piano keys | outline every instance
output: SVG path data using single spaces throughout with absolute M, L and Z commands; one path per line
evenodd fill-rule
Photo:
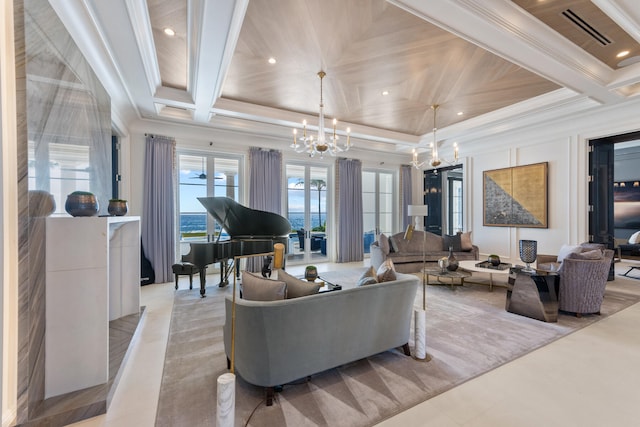
M 288 236 L 291 230 L 291 226 L 288 220 L 284 217 L 275 213 L 248 208 L 227 197 L 203 197 L 198 199 L 208 212 L 229 235 L 229 239 L 212 242 L 190 242 L 190 252 L 182 257 L 182 261 L 191 262 L 200 268 L 200 294 L 204 298 L 206 283 L 206 267 L 211 264 L 220 262 L 221 278 L 220 286 L 226 286 L 228 282 L 228 277 L 231 271 L 228 261 L 238 256 L 273 252 L 273 244 L 282 242 L 287 248 L 288 244 Z

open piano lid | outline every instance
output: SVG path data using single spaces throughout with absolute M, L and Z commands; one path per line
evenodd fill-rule
M 285 217 L 275 213 L 248 208 L 227 197 L 198 197 L 200 202 L 228 234 L 232 238 L 255 238 L 275 236 L 287 236 L 291 231 L 291 225 Z

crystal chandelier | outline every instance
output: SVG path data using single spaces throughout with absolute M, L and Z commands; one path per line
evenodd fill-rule
M 434 168 L 438 167 L 442 162 L 444 162 L 450 165 L 458 162 L 458 148 L 457 143 L 454 142 L 453 146 L 454 148 L 454 160 L 451 162 L 446 160 L 439 157 L 438 152 L 438 146 L 436 136 L 437 129 L 436 124 L 436 113 L 439 106 L 438 104 L 435 104 L 430 107 L 433 111 L 433 121 L 434 125 L 433 130 L 433 142 L 430 144 L 431 148 L 431 158 L 429 161 L 429 165 Z M 412 160 L 410 164 L 417 169 L 420 169 L 425 162 L 418 162 L 418 154 L 414 148 L 412 151 Z
M 323 71 L 319 71 L 318 75 L 320 79 L 320 99 L 319 110 L 318 131 L 317 136 L 309 135 L 307 131 L 307 121 L 303 120 L 303 135 L 298 138 L 297 133 L 297 129 L 293 128 L 293 142 L 290 147 L 299 153 L 307 153 L 310 157 L 314 157 L 318 153 L 322 159 L 325 152 L 329 152 L 330 155 L 335 156 L 337 153 L 349 150 L 351 146 L 350 139 L 350 128 L 346 129 L 347 140 L 344 148 L 338 145 L 339 137 L 336 132 L 337 119 L 333 118 L 333 129 L 331 134 L 327 135 L 325 132 L 324 122 L 323 101 L 323 94 L 322 87 L 323 79 L 327 74 Z

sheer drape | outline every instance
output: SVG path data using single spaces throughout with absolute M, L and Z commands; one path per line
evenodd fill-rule
M 412 165 L 401 165 L 401 179 L 400 186 L 401 184 L 402 206 L 402 219 L 403 229 L 404 231 L 411 222 L 411 219 L 408 215 L 408 205 L 412 204 Z
M 362 170 L 361 161 L 354 159 L 337 159 L 338 205 L 338 217 L 339 219 L 337 232 L 337 262 L 345 262 L 362 261 L 364 257 L 363 240 L 363 216 L 362 193 Z
M 141 234 L 143 248 L 146 255 L 152 265 L 157 283 L 169 282 L 173 280 L 171 268 L 175 260 L 174 193 L 175 153 L 175 139 L 169 137 L 148 135 L 146 139 L 144 180 L 143 184 L 144 192 Z
M 282 202 L 282 152 L 274 150 L 268 150 L 252 147 L 250 151 L 249 207 L 260 210 L 281 214 Z M 260 271 L 263 262 L 257 258 L 249 258 L 247 264 L 246 269 L 249 271 Z

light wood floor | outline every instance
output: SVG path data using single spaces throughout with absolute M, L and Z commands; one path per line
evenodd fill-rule
M 429 400 L 380 424 L 385 427 L 428 426 L 447 427 L 568 426 L 597 427 L 607 425 L 621 427 L 640 425 L 640 394 L 637 389 L 640 382 L 640 307 L 639 303 L 514 361 Z M 148 285 L 142 288 L 142 304 L 146 306 L 147 312 L 107 414 L 74 424 L 80 426 L 150 427 L 154 425 L 173 297 L 173 283 Z M 364 264 L 318 264 L 319 272 L 365 265 Z M 629 262 L 616 263 L 617 273 L 626 272 Z M 295 274 L 301 274 L 305 266 L 290 266 L 286 269 Z M 188 277 L 180 277 L 180 288 L 188 289 Z M 640 295 L 640 280 L 637 281 Z

